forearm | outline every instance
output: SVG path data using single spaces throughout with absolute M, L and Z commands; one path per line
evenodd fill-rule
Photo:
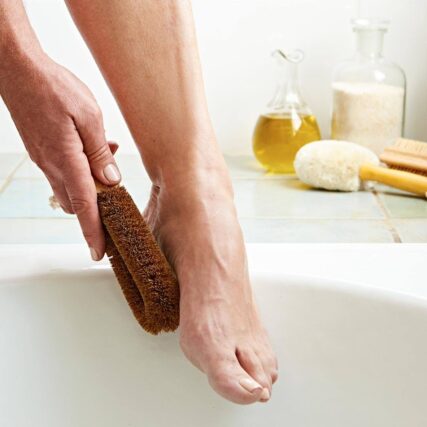
M 43 55 L 43 52 L 35 34 L 29 22 L 23 5 L 20 0 L 0 0 L 0 91 L 1 89 L 1 83 L 9 74 L 17 72 L 20 69 L 25 67 L 34 59 Z
M 67 0 L 69 7 L 77 24 L 99 65 L 117 100 L 140 151 L 148 171 L 153 180 L 164 179 L 167 174 L 176 176 L 202 159 L 208 168 L 209 151 L 217 150 L 207 109 L 197 49 L 190 3 L 184 0 L 159 1 L 155 0 L 95 0 L 88 2 L 81 0 Z

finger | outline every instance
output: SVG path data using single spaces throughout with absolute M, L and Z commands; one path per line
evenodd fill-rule
M 94 177 L 102 183 L 106 185 L 114 185 L 119 183 L 121 179 L 120 173 L 115 161 L 109 145 L 106 140 L 101 111 L 96 107 L 91 112 L 82 113 L 82 118 L 75 118 L 76 126 L 83 143 L 84 151 L 88 159 L 91 171 Z
M 65 187 L 74 212 L 77 216 L 84 236 L 90 250 L 93 260 L 98 261 L 104 256 L 105 250 L 105 244 L 104 233 L 97 205 L 97 196 L 95 184 L 90 169 L 88 162 L 84 153 L 79 153 L 69 160 L 67 168 L 64 172 L 64 177 Z

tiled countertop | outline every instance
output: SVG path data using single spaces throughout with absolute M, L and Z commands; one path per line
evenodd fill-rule
M 427 243 L 427 204 L 425 200 L 380 186 L 375 192 L 339 193 L 308 189 L 294 177 L 265 174 L 250 156 L 230 156 L 226 157 L 233 180 L 237 207 L 246 241 L 250 243 L 271 242 L 302 242 L 347 243 L 358 242 Z M 54 211 L 49 207 L 48 199 L 52 191 L 42 174 L 24 154 L 1 154 L 0 159 L 0 243 L 83 243 L 76 219 L 58 210 Z M 137 155 L 117 155 L 117 161 L 124 177 L 124 184 L 142 209 L 149 195 L 150 183 Z

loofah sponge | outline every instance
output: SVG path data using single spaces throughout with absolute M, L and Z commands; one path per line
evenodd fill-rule
M 106 234 L 106 251 L 115 274 L 127 301 L 141 326 L 149 333 L 156 334 L 175 330 L 179 323 L 179 286 L 175 274 L 161 251 L 144 219 L 126 189 L 121 186 L 110 188 L 103 187 L 98 193 L 98 206 Z
M 301 181 L 313 187 L 322 188 L 329 190 L 352 191 L 358 191 L 361 186 L 361 181 L 359 175 L 359 170 L 362 164 L 368 163 L 376 166 L 380 163 L 378 157 L 370 150 L 357 144 L 351 142 L 330 140 L 323 140 L 310 143 L 304 146 L 298 151 L 294 163 L 295 170 L 298 177 Z

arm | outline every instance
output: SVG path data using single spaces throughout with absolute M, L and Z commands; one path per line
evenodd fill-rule
M 6 77 L 20 66 L 28 66 L 28 59 L 31 55 L 35 59 L 44 56 L 41 47 L 28 21 L 23 5 L 21 1 L 16 1 L 0 0 L 0 7 L 0 86 Z
M 29 22 L 21 1 L 0 0 L 0 93 L 12 117 L 32 160 L 42 169 L 63 209 L 67 212 L 77 214 L 84 235 L 91 250 L 92 257 L 97 260 L 103 256 L 105 244 L 102 227 L 97 207 L 96 190 L 93 176 L 106 185 L 116 184 L 120 180 L 120 176 L 104 134 L 102 116 L 95 100 L 88 88 L 71 73 L 50 59 L 43 51 Z

